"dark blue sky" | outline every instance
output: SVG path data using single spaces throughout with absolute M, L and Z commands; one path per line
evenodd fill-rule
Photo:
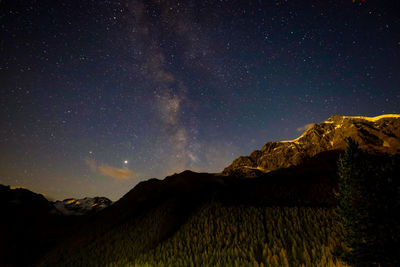
M 335 114 L 375 116 L 387 113 L 400 113 L 400 10 L 398 1 L 354 1 L 350 0 L 328 1 L 128 1 L 34 1 L 2 0 L 0 7 L 0 183 L 26 187 L 56 199 L 100 195 L 116 200 L 140 181 L 153 177 L 162 178 L 171 173 L 188 169 L 218 173 L 236 157 L 248 154 L 268 141 L 291 139 L 301 134 L 297 129 L 309 123 L 322 121 Z

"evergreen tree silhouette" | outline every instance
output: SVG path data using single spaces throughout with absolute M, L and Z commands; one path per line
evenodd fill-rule
M 349 138 L 347 140 L 348 145 L 344 154 L 340 159 L 338 164 L 339 178 L 339 191 L 338 195 L 339 201 L 337 212 L 344 228 L 344 234 L 343 241 L 348 250 L 342 254 L 342 259 L 347 263 L 353 266 L 399 266 L 400 249 L 399 218 L 400 207 L 399 194 L 399 170 L 397 157 L 379 156 L 369 155 L 361 150 L 356 142 Z

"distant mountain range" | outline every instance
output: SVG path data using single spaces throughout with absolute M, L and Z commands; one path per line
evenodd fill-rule
M 129 265 L 139 257 L 143 257 L 158 264 L 155 251 L 174 238 L 188 234 L 188 238 L 194 234 L 185 229 L 197 218 L 207 219 L 199 215 L 204 206 L 210 214 L 216 214 L 227 207 L 241 216 L 253 216 L 245 207 L 305 207 L 310 217 L 319 220 L 311 214 L 324 214 L 337 204 L 337 200 L 333 193 L 338 181 L 337 168 L 337 160 L 345 148 L 345 137 L 351 137 L 359 143 L 361 148 L 369 152 L 389 156 L 400 152 L 400 115 L 384 115 L 377 118 L 334 116 L 321 123 L 311 125 L 299 138 L 289 141 L 269 142 L 260 150 L 254 151 L 250 156 L 238 158 L 221 173 L 212 174 L 187 171 L 167 177 L 161 180 L 153 178 L 138 184 L 114 204 L 109 199 L 101 197 L 78 199 L 68 199 L 51 203 L 42 196 L 24 189 L 14 190 L 0 185 L 0 198 L 6 220 L 1 221 L 0 244 L 0 265 L 7 264 L 23 266 L 35 263 L 41 266 L 104 266 L 109 263 L 116 266 Z M 257 214 L 254 218 L 261 226 L 257 229 L 267 229 L 269 224 L 280 224 L 281 219 L 269 222 L 268 217 Z M 226 241 L 224 234 L 209 236 L 201 231 L 196 238 Z M 182 240 L 175 244 L 168 243 L 168 247 L 177 246 L 172 251 L 182 251 L 182 243 L 195 244 L 199 241 Z M 215 225 L 228 225 L 237 223 L 233 217 L 227 216 L 222 223 L 217 217 Z M 255 260 L 260 263 L 264 249 L 258 245 L 250 250 L 258 255 Z M 240 239 L 238 235 L 234 235 L 236 225 L 230 230 L 232 235 L 230 243 Z M 321 241 L 308 249 L 326 246 L 328 241 Z M 296 265 L 306 264 L 306 257 L 300 256 Z M 278 242 L 275 237 L 265 234 L 263 238 Z M 327 225 L 319 225 L 326 230 L 326 235 L 332 233 Z M 331 252 L 325 252 L 330 261 L 335 258 Z M 306 226 L 306 231 L 312 231 L 314 222 Z M 89 216 L 62 216 L 62 214 L 71 215 L 85 214 Z M 289 208 L 290 212 L 298 212 L 297 208 Z M 336 234 L 327 240 L 337 240 Z M 285 234 L 286 228 L 282 226 L 281 234 Z M 247 243 L 242 241 L 234 246 Z M 288 225 L 297 229 L 298 225 Z M 145 263 L 137 261 L 138 266 Z M 276 218 L 281 217 L 279 211 Z M 188 251 L 196 248 L 191 246 Z M 217 209 L 213 203 L 218 203 Z M 172 255 L 170 250 L 166 255 Z M 232 252 L 237 248 L 230 248 Z
M 344 150 L 346 146 L 345 138 L 350 137 L 358 143 L 362 149 L 372 153 L 379 153 L 392 154 L 400 152 L 400 115 L 394 114 L 389 114 L 375 117 L 362 117 L 334 116 L 323 122 L 309 125 L 309 128 L 297 139 L 288 141 L 268 142 L 262 148 L 251 153 L 250 156 L 242 156 L 233 161 L 233 163 L 224 169 L 223 174 L 227 175 L 243 177 L 255 177 L 271 171 L 298 165 L 323 152 Z
M 65 215 L 85 215 L 95 213 L 111 205 L 112 201 L 105 197 L 97 197 L 89 198 L 91 197 L 86 197 L 82 199 L 77 199 L 71 198 L 65 199 L 62 201 L 57 201 L 53 203 L 56 209 Z

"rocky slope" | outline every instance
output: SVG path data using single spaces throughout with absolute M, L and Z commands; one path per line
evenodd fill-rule
M 88 214 L 95 213 L 111 205 L 112 201 L 105 197 L 97 197 L 91 198 L 87 197 L 82 199 L 75 199 L 71 198 L 61 201 L 57 201 L 53 203 L 57 210 L 59 210 L 62 214 L 67 215 L 83 215 Z
M 321 123 L 314 124 L 310 127 L 298 138 L 294 140 L 288 141 L 269 142 L 264 145 L 261 150 L 256 150 L 249 156 L 236 158 L 232 164 L 224 169 L 223 174 L 228 175 L 246 177 L 255 177 L 274 170 L 298 165 L 322 152 L 343 150 L 346 146 L 345 138 L 350 137 L 359 143 L 362 149 L 372 153 L 382 153 L 391 154 L 400 153 L 400 115 L 396 114 L 389 114 L 376 117 L 352 117 L 336 115 Z

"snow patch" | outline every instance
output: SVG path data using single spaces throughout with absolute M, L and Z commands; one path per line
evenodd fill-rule
M 295 139 L 291 140 L 279 141 L 279 143 L 290 143 L 288 142 L 299 144 L 299 139 L 301 139 L 304 135 L 305 137 L 305 135 L 308 131 L 309 130 L 305 131 L 302 135 Z
M 102 197 L 97 197 L 91 198 L 87 197 L 82 199 L 66 199 L 62 201 L 57 201 L 52 204 L 62 213 L 66 215 L 81 215 L 86 214 L 90 212 L 98 211 L 107 207 L 112 204 L 112 201 L 106 198 Z
M 382 119 L 387 118 L 400 118 L 400 114 L 386 114 L 382 115 L 373 117 L 359 116 L 340 116 L 344 119 L 361 119 L 373 122 L 375 122 Z M 328 120 L 324 122 L 327 123 L 335 123 L 329 120 Z

